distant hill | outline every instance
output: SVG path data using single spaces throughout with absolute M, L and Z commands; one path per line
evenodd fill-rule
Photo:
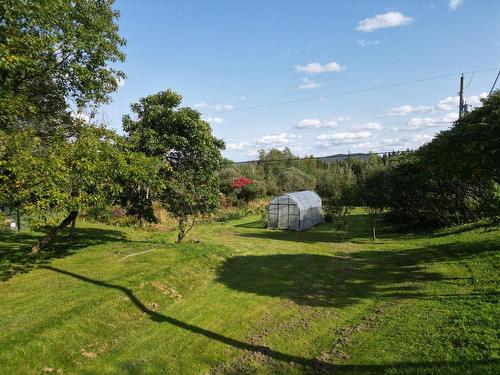
M 321 160 L 326 162 L 339 161 L 345 160 L 349 157 L 354 158 L 365 160 L 367 160 L 370 154 L 368 153 L 352 153 L 350 154 L 338 154 L 320 157 L 314 157 L 314 159 Z M 250 161 L 234 162 L 237 164 L 241 164 L 256 163 L 259 161 L 257 160 L 248 160 Z
M 326 162 L 337 161 L 345 160 L 349 157 L 354 158 L 365 160 L 367 160 L 370 154 L 366 153 L 354 153 L 350 154 L 337 154 L 328 156 L 320 157 L 316 158 L 319 160 L 322 160 Z

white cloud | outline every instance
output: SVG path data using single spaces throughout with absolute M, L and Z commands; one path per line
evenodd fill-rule
M 423 106 L 421 105 L 417 106 L 407 105 L 403 105 L 403 106 L 391 108 L 386 114 L 388 116 L 403 116 L 412 113 L 428 113 L 433 111 L 433 107 L 429 106 Z
M 231 151 L 229 152 L 236 151 L 245 151 L 252 147 L 252 146 L 250 143 L 246 142 L 241 142 L 237 143 L 230 143 L 226 144 L 226 151 Z
M 385 138 L 380 140 L 380 145 L 383 146 L 402 146 L 401 138 L 400 140 L 397 136 L 396 138 Z
M 409 120 L 408 123 L 410 130 L 414 130 L 419 128 L 428 127 L 434 127 L 445 126 L 450 124 L 458 119 L 458 114 L 453 112 L 448 113 L 441 117 L 415 117 Z
M 361 40 L 357 40 L 357 44 L 361 47 L 368 47 L 380 44 L 382 42 L 379 40 L 375 40 L 359 39 Z
M 342 138 L 340 139 L 325 139 L 327 138 L 331 138 L 331 135 L 325 135 L 321 137 L 322 139 L 316 142 L 315 146 L 317 149 L 332 148 L 336 148 L 337 152 L 344 152 L 348 151 L 355 152 L 386 152 L 390 150 L 395 150 L 416 149 L 422 144 L 433 139 L 433 135 L 425 134 L 415 134 L 404 137 L 397 137 L 377 138 L 373 135 L 368 136 L 364 135 L 343 134 L 334 138 Z
M 449 8 L 450 10 L 455 11 L 463 4 L 463 0 L 449 0 L 449 4 L 448 2 Z
M 256 143 L 259 145 L 264 145 L 273 147 L 276 146 L 282 146 L 291 144 L 294 141 L 300 137 L 296 136 L 292 134 L 285 133 L 283 132 L 284 133 L 275 134 L 271 134 L 265 135 L 257 139 Z
M 452 113 L 447 113 L 444 117 L 443 115 L 442 121 L 445 123 L 451 123 L 456 121 L 457 119 L 458 121 L 459 114 L 455 112 L 450 112 Z
M 372 133 L 365 131 L 359 132 L 340 132 L 329 134 L 325 134 L 319 135 L 316 139 L 320 142 L 317 142 L 317 146 L 324 147 L 330 146 L 334 144 L 338 145 L 345 144 L 349 144 L 359 142 L 359 141 L 370 137 Z
M 300 128 L 320 128 L 321 126 L 321 121 L 318 119 L 304 119 L 299 122 L 299 124 L 295 127 Z
M 314 81 L 306 77 L 302 79 L 302 83 L 299 85 L 299 89 L 303 90 L 306 89 L 313 89 L 321 86 L 321 84 Z
M 93 116 L 87 113 L 80 111 L 73 111 L 72 110 L 71 115 L 74 119 L 80 120 L 84 122 L 89 123 L 92 121 Z
M 125 79 L 124 79 L 120 77 L 117 80 L 117 85 L 120 89 L 120 87 L 124 87 L 125 85 Z
M 396 149 L 405 149 L 409 146 L 400 139 L 396 137 L 397 138 L 384 138 L 379 140 L 363 142 L 355 143 L 350 145 L 350 147 L 357 152 L 379 151 L 380 152 L 387 151 L 387 148 Z
M 380 123 L 376 122 L 369 122 L 367 123 L 361 124 L 354 127 L 355 129 L 362 130 L 381 130 L 383 127 Z
M 482 99 L 487 98 L 489 94 L 485 92 L 484 92 L 477 95 L 470 96 L 465 99 L 466 103 L 473 107 L 478 107 L 482 106 L 482 103 L 480 99 Z
M 459 96 L 451 96 L 439 101 L 436 107 L 439 109 L 447 111 L 453 110 L 458 108 L 459 104 Z M 483 92 L 478 95 L 473 95 L 465 98 L 466 103 L 473 107 L 478 107 L 482 106 L 481 100 L 487 97 L 489 93 Z
M 434 137 L 433 135 L 425 134 L 417 134 L 417 135 L 406 137 L 403 140 L 406 142 L 417 143 L 421 144 L 425 142 L 427 142 L 433 139 Z
M 437 105 L 437 108 L 442 110 L 446 110 L 448 111 L 458 107 L 459 103 L 459 98 L 460 97 L 457 96 L 453 97 L 448 97 L 444 99 L 439 101 Z
M 211 124 L 223 124 L 224 122 L 224 120 L 222 118 L 218 117 L 207 117 L 206 120 L 208 122 Z
M 329 72 L 340 72 L 346 68 L 334 61 L 328 63 L 323 64 L 316 62 L 309 63 L 306 65 L 296 65 L 295 68 L 297 71 L 312 74 L 322 73 Z
M 207 107 L 207 103 L 203 101 L 203 102 L 198 103 L 194 104 L 194 107 L 198 109 L 199 109 Z
M 437 118 L 427 117 L 415 117 L 411 119 L 408 122 L 409 127 L 414 129 L 416 128 L 427 127 L 431 127 L 438 126 L 442 124 L 441 119 Z
M 230 111 L 234 109 L 234 106 L 230 104 L 217 104 L 213 106 L 214 111 L 217 112 L 226 112 Z
M 332 117 L 332 118 L 320 120 L 321 119 L 310 118 L 304 119 L 299 122 L 296 128 L 301 129 L 312 129 L 329 128 L 333 128 L 337 127 L 339 122 L 351 120 L 349 117 Z
M 410 17 L 406 16 L 400 12 L 392 11 L 382 14 L 378 14 L 374 17 L 365 19 L 359 22 L 356 30 L 363 32 L 371 32 L 378 29 L 385 28 L 396 27 L 410 24 L 414 20 Z
M 340 117 L 338 118 L 332 118 L 325 120 L 322 121 L 322 128 L 333 128 L 337 127 L 339 122 L 343 121 L 347 121 L 346 118 Z

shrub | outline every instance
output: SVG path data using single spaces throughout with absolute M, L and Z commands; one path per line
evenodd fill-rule
M 308 190 L 313 190 L 316 184 L 316 180 L 314 176 L 309 175 L 294 167 L 289 167 L 282 173 L 281 180 L 284 191 L 288 192 Z
M 268 180 L 264 183 L 265 187 L 265 191 L 268 196 L 275 196 L 280 194 L 281 190 L 280 190 L 278 182 L 276 178 L 273 178 Z
M 241 189 L 238 195 L 247 203 L 257 198 L 261 197 L 265 195 L 265 185 L 260 182 L 256 181 L 254 182 L 246 185 L 242 188 Z
M 231 184 L 231 185 L 234 190 L 239 189 L 241 189 L 248 185 L 253 183 L 253 181 L 252 180 L 245 177 L 239 177 L 234 179 L 233 180 Z

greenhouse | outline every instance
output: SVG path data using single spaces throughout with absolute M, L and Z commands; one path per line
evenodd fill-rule
M 323 221 L 322 212 L 322 207 L 321 198 L 314 191 L 302 191 L 300 192 L 294 192 L 275 197 L 268 206 L 268 228 L 273 229 L 285 229 L 297 231 L 301 231 L 322 222 Z

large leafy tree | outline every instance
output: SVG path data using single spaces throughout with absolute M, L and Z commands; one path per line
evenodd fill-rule
M 321 173 L 318 179 L 316 189 L 322 199 L 323 207 L 327 221 L 332 221 L 335 225 L 339 241 L 343 240 L 343 235 L 346 225 L 346 217 L 353 205 L 353 194 L 356 181 L 356 178 L 350 167 L 345 163 L 333 162 L 329 168 Z
M 306 190 L 314 190 L 316 183 L 316 179 L 312 176 L 308 174 L 303 172 L 299 169 L 295 167 L 290 167 L 280 172 L 279 176 L 280 180 L 280 184 L 285 192 L 301 191 Z
M 388 204 L 389 195 L 391 186 L 386 164 L 384 164 L 381 158 L 375 157 L 371 157 L 368 161 L 361 165 L 360 174 L 357 181 L 357 200 L 364 208 L 370 219 L 372 235 L 372 239 L 376 241 L 376 226 L 378 218 Z
M 500 208 L 500 93 L 494 93 L 483 101 L 483 105 L 467 114 L 459 120 L 449 129 L 438 134 L 433 141 L 422 147 L 416 153 L 399 156 L 393 160 L 390 170 L 391 188 L 391 197 L 389 204 L 392 212 L 399 222 L 412 227 L 434 227 L 458 224 L 486 217 L 499 217 Z
M 117 203 L 126 209 L 128 215 L 137 218 L 141 226 L 146 222 L 158 222 L 154 214 L 153 201 L 157 193 L 162 190 L 163 182 L 158 173 L 162 165 L 162 159 L 149 157 L 142 153 L 130 150 L 131 145 L 125 142 L 124 149 L 125 150 L 123 164 L 120 166 L 121 170 L 119 183 L 123 190 L 118 196 Z
M 454 124 L 452 128 L 441 132 L 428 144 L 420 149 L 418 153 L 422 159 L 434 165 L 441 173 L 469 181 L 487 180 L 491 179 L 500 184 L 500 90 L 483 100 L 482 106 L 465 115 Z
M 0 129 L 11 130 L 33 126 L 41 133 L 52 133 L 55 128 L 67 127 L 72 123 L 69 111 L 70 104 L 79 109 L 91 105 L 109 101 L 109 93 L 116 90 L 119 80 L 124 78 L 124 73 L 111 67 L 110 63 L 124 60 L 124 55 L 119 48 L 124 45 L 124 41 L 119 35 L 116 20 L 119 15 L 112 7 L 113 0 L 3 0 L 0 4 Z
M 42 146 L 43 140 L 32 127 L 9 134 L 0 134 L 0 151 L 5 158 L 0 164 L 0 199 L 17 204 L 30 221 L 32 227 L 47 227 L 51 229 L 47 235 L 33 247 L 32 253 L 36 253 L 41 249 L 59 232 L 71 223 L 73 229 L 79 212 L 90 208 L 97 209 L 119 202 L 129 210 L 140 205 L 133 199 L 124 199 L 124 194 L 130 189 L 141 187 L 145 189 L 157 185 L 154 180 L 157 174 L 158 166 L 157 160 L 131 150 L 119 135 L 102 127 L 86 126 L 79 129 L 78 136 L 69 141 L 54 137 L 50 143 Z
M 182 96 L 169 90 L 142 98 L 139 102 L 131 105 L 133 116 L 127 115 L 123 117 L 123 128 L 128 135 L 128 139 L 135 145 L 137 151 L 143 152 L 146 156 L 162 158 L 163 162 L 160 172 L 164 185 L 158 196 L 163 206 L 177 219 L 179 232 L 176 242 L 181 242 L 187 233 L 193 226 L 197 215 L 210 213 L 217 209 L 220 201 L 219 188 L 219 170 L 222 159 L 220 151 L 224 146 L 223 142 L 213 136 L 209 124 L 200 117 L 200 113 L 188 107 L 181 107 Z
M 262 167 L 264 176 L 267 180 L 271 180 L 275 178 L 280 174 L 287 168 L 294 166 L 294 162 L 297 158 L 291 151 L 287 146 L 282 150 L 274 148 L 267 151 L 263 150 L 259 150 L 259 158 L 258 165 Z
M 0 132 L 1 151 L 6 156 L 0 165 L 0 198 L 23 209 L 28 214 L 34 225 L 53 225 L 57 220 L 64 219 L 34 251 L 40 249 L 56 233 L 71 222 L 74 226 L 78 210 L 88 203 L 106 200 L 113 194 L 113 178 L 109 175 L 114 169 L 109 169 L 102 157 L 118 150 L 113 136 L 98 128 L 92 128 L 70 114 L 74 111 L 93 110 L 97 105 L 109 101 L 109 94 L 116 89 L 124 74 L 111 66 L 116 62 L 123 61 L 124 55 L 120 49 L 126 42 L 119 36 L 116 21 L 119 15 L 112 8 L 113 0 L 5 0 L 0 3 Z

